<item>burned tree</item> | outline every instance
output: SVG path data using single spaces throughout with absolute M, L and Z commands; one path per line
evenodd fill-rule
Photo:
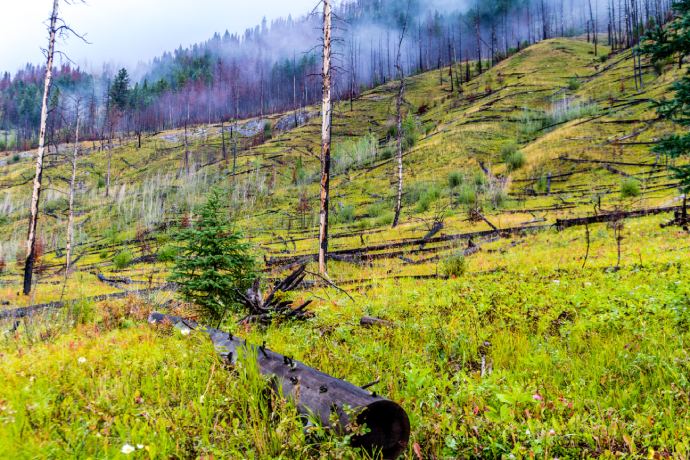
M 80 100 L 76 100 L 75 107 L 76 120 L 74 146 L 71 164 L 72 170 L 69 189 L 69 200 L 67 233 L 66 250 L 65 277 L 69 274 L 71 267 L 72 260 L 71 260 L 74 235 L 74 197 L 76 182 L 77 167 L 79 148 L 79 142 L 80 124 L 81 120 L 80 115 Z
M 400 80 L 396 103 L 397 119 L 397 176 L 398 181 L 397 190 L 397 196 L 394 220 L 391 227 L 395 228 L 398 225 L 402 208 L 403 186 L 403 125 L 402 108 L 404 100 L 405 90 L 405 76 L 402 64 L 402 47 L 406 32 L 409 12 L 404 16 L 398 47 L 398 51 L 396 59 L 396 69 Z M 408 3 L 408 12 L 409 10 L 409 1 Z
M 332 13 L 330 0 L 323 0 L 323 67 L 322 130 L 320 201 L 319 261 L 319 272 L 323 275 L 327 275 L 328 229 L 330 175 L 331 151 L 332 113 L 331 86 L 331 67 L 332 51 L 331 47 Z
M 58 18 L 59 0 L 54 0 L 48 28 L 49 40 L 46 56 L 47 60 L 46 65 L 39 134 L 39 144 L 36 159 L 35 173 L 30 208 L 28 235 L 26 246 L 27 253 L 24 270 L 23 291 L 25 295 L 31 294 L 32 278 L 35 260 L 36 236 L 40 199 L 42 189 L 43 165 L 45 150 L 48 113 L 48 101 L 52 84 L 52 75 L 56 38 L 58 31 Z

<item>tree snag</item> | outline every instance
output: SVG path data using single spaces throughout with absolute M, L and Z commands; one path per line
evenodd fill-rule
M 327 276 L 328 229 L 330 172 L 331 152 L 332 114 L 331 85 L 331 46 L 332 12 L 330 0 L 323 0 L 323 75 L 322 120 L 322 143 L 321 156 L 320 209 L 319 252 L 319 271 L 321 275 Z
M 25 295 L 29 295 L 31 291 L 32 279 L 35 257 L 36 234 L 39 211 L 40 196 L 42 189 L 43 164 L 45 149 L 47 120 L 48 116 L 48 100 L 52 84 L 52 73 L 54 57 L 57 28 L 59 0 L 54 0 L 48 31 L 49 31 L 49 43 L 47 53 L 47 58 L 44 87 L 44 91 L 42 101 L 41 118 L 39 136 L 39 144 L 36 159 L 36 164 L 32 195 L 30 207 L 30 213 L 27 244 L 27 253 L 24 270 L 23 291 Z

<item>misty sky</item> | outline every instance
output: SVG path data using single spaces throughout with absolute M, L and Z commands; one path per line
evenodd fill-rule
M 117 65 L 133 66 L 175 48 L 206 40 L 215 32 L 241 32 L 260 23 L 265 15 L 269 22 L 274 18 L 285 17 L 289 14 L 298 17 L 312 11 L 319 0 L 87 0 L 87 4 L 62 5 L 62 16 L 75 30 L 86 35 L 90 45 L 81 43 L 77 38 L 71 38 L 66 42 L 59 43 L 59 49 L 68 53 L 72 60 L 87 70 L 100 70 L 104 62 L 111 62 Z M 3 1 L 0 29 L 0 70 L 13 72 L 28 62 L 39 63 L 44 61 L 40 47 L 46 47 L 47 35 L 45 24 L 52 6 L 52 0 L 21 0 L 17 1 Z

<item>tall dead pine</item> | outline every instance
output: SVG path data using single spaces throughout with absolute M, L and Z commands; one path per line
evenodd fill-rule
M 42 102 L 38 149 L 36 159 L 36 164 L 32 195 L 30 206 L 30 215 L 26 247 L 27 251 L 24 270 L 23 291 L 25 295 L 29 295 L 31 291 L 35 257 L 37 224 L 38 220 L 40 199 L 42 188 L 43 164 L 45 149 L 48 112 L 48 100 L 52 83 L 52 74 L 58 18 L 59 0 L 54 0 L 48 29 L 49 35 L 43 97 Z
M 331 84 L 332 71 L 331 62 L 332 9 L 330 0 L 323 0 L 323 72 L 322 127 L 321 174 L 319 250 L 319 272 L 323 275 L 327 275 L 328 229 L 329 199 L 331 149 L 332 115 Z
M 407 26 L 407 17 L 405 17 L 401 32 L 396 60 L 396 68 L 400 82 L 398 92 L 396 104 L 397 118 L 397 177 L 398 181 L 395 214 L 392 226 L 394 229 L 399 223 L 402 206 L 404 172 L 403 167 L 403 123 L 402 108 L 404 100 L 405 90 L 405 76 L 402 64 L 402 45 L 405 37 Z
M 72 172 L 70 181 L 69 196 L 68 224 L 67 229 L 66 254 L 65 276 L 68 276 L 71 268 L 71 260 L 74 235 L 74 200 L 79 148 L 80 117 L 79 104 L 79 100 L 76 104 L 76 117 L 75 140 L 72 159 Z

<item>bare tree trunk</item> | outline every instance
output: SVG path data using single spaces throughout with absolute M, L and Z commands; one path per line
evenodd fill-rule
M 401 60 L 402 47 L 407 27 L 407 16 L 406 18 L 401 33 L 398 48 L 398 52 L 396 62 L 396 67 L 400 81 L 398 94 L 396 103 L 397 119 L 397 165 L 398 185 L 397 196 L 394 220 L 391 227 L 395 228 L 399 223 L 402 206 L 403 186 L 403 129 L 402 108 L 404 99 L 405 87 L 405 77 Z
M 74 198 L 76 179 L 79 145 L 80 116 L 79 109 L 79 100 L 76 104 L 76 118 L 75 141 L 72 160 L 72 173 L 70 182 L 69 197 L 68 223 L 67 230 L 66 253 L 65 278 L 67 277 L 71 269 L 71 259 L 74 234 L 73 228 L 74 220 Z
M 27 243 L 27 253 L 24 270 L 23 291 L 25 295 L 29 295 L 31 291 L 33 271 L 35 259 L 36 232 L 39 213 L 39 206 L 42 187 L 43 164 L 45 148 L 46 130 L 48 115 L 48 102 L 52 81 L 52 72 L 54 57 L 57 28 L 59 0 L 54 0 L 50 19 L 49 32 L 49 44 L 47 52 L 47 58 L 43 98 L 42 98 L 41 121 L 39 135 L 39 144 L 36 159 L 36 164 L 32 195 L 30 207 L 30 214 Z
M 597 22 L 595 18 L 592 6 L 592 1 L 588 0 L 589 11 L 591 28 L 592 32 L 594 47 L 594 55 L 598 57 L 598 47 Z
M 330 172 L 331 150 L 332 112 L 331 89 L 331 35 L 332 19 L 331 0 L 323 0 L 323 76 L 322 123 L 321 181 L 320 206 L 319 258 L 319 271 L 321 275 L 327 276 L 328 229 Z
M 224 120 L 221 120 L 221 128 L 222 148 L 222 156 L 223 160 L 226 164 L 226 168 L 227 166 L 228 159 L 227 156 L 226 142 L 225 135 Z
M 186 117 L 184 127 L 184 166 L 186 175 L 189 176 L 190 171 L 189 158 L 189 154 L 188 131 L 188 119 Z

